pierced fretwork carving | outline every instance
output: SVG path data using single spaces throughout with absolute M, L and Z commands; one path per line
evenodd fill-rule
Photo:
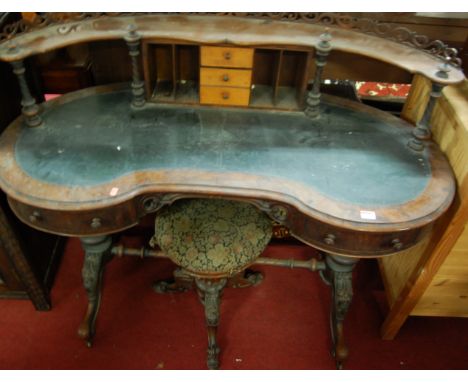
M 280 12 L 276 13 L 270 12 L 220 12 L 216 13 L 208 12 L 195 12 L 190 14 L 247 17 L 293 22 L 300 22 L 334 26 L 384 38 L 422 50 L 441 59 L 448 59 L 449 64 L 458 68 L 462 65 L 456 49 L 451 47 L 439 40 L 432 40 L 428 37 L 396 24 L 381 22 L 373 19 L 365 18 L 339 13 L 317 12 Z M 78 29 L 79 25 L 64 26 L 60 24 L 88 19 L 106 17 L 132 15 L 132 13 L 108 13 L 104 12 L 88 13 L 74 13 L 52 12 L 39 14 L 32 20 L 21 19 L 13 23 L 7 24 L 0 33 L 0 41 L 11 39 L 20 34 L 53 25 L 59 25 L 57 33 L 66 34 Z M 179 13 L 169 12 L 163 14 L 181 14 Z M 135 14 L 142 15 L 142 13 Z

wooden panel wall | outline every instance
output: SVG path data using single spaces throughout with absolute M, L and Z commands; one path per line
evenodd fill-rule
M 465 227 L 464 231 L 438 271 L 429 286 L 424 293 L 411 313 L 411 315 L 433 316 L 453 316 L 468 317 L 468 228 Z
M 468 317 L 468 231 L 465 221 L 447 240 L 451 239 L 454 244 L 443 263 L 413 310 L 410 315 L 461 316 Z M 446 88 L 445 95 L 436 106 L 433 120 L 434 128 L 433 132 L 434 138 L 448 157 L 456 177 L 458 185 L 458 195 L 461 207 L 468 205 L 468 197 L 466 184 L 468 179 L 468 110 L 467 106 L 468 92 L 468 81 L 456 87 Z M 462 231 L 457 240 L 455 236 L 458 231 Z
M 426 238 L 415 246 L 396 255 L 387 256 L 379 260 L 379 266 L 382 278 L 384 283 L 387 299 L 390 307 L 392 307 L 410 278 L 429 243 L 429 238 Z
M 401 326 L 409 315 L 445 315 L 468 316 L 468 267 L 466 263 L 468 234 L 465 226 L 468 219 L 468 81 L 458 85 L 445 88 L 442 96 L 437 103 L 431 120 L 433 137 L 447 157 L 453 169 L 458 187 L 454 202 L 450 209 L 436 225 L 426 248 L 416 247 L 408 253 L 386 258 L 380 260 L 380 267 L 385 282 L 391 308 L 381 330 L 382 338 L 393 339 Z M 417 121 L 422 114 L 430 87 L 429 82 L 419 76 L 415 76 L 412 89 L 402 117 L 410 121 Z

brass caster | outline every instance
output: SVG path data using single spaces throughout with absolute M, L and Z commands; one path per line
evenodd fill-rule
M 93 345 L 92 340 L 88 340 L 87 342 L 86 340 L 86 345 L 88 348 L 92 348 Z

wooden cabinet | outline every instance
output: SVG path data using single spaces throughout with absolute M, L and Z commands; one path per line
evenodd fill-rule
M 256 46 L 246 47 L 199 45 L 183 45 L 175 43 L 163 43 L 149 39 L 143 41 L 143 63 L 147 100 L 152 102 L 198 104 L 213 106 L 217 105 L 288 110 L 298 110 L 303 108 L 308 84 L 313 76 L 312 51 L 299 47 L 284 48 L 280 47 L 265 48 Z
M 379 263 L 385 287 L 390 310 L 380 332 L 385 340 L 394 338 L 408 316 L 445 316 L 468 317 L 468 228 L 466 227 L 468 218 L 468 82 L 466 81 L 458 85 L 446 87 L 436 106 L 432 118 L 433 138 L 439 145 L 447 157 L 453 169 L 457 182 L 457 194 L 451 208 L 436 225 L 431 236 L 414 248 L 397 255 L 380 259 Z M 413 122 L 420 119 L 430 92 L 430 86 L 427 80 L 417 74 L 414 79 L 412 89 L 402 114 L 403 118 Z
M 214 86 L 200 86 L 200 104 L 217 105 L 246 106 L 249 104 L 250 90 L 249 88 L 241 88 Z
M 145 79 L 146 95 L 148 100 L 154 102 L 196 104 L 199 102 L 199 95 L 198 91 L 199 81 L 199 47 L 195 45 L 165 44 L 150 40 L 143 43 L 143 67 Z
M 37 310 L 49 310 L 51 306 L 49 294 L 63 249 L 64 239 L 53 235 L 44 234 L 36 231 L 19 222 L 13 215 L 6 204 L 5 195 L 1 192 L 0 197 L 0 298 L 30 299 Z
M 200 72 L 200 84 L 210 86 L 229 86 L 245 88 L 250 88 L 251 82 L 252 70 L 239 69 L 213 68 L 201 67 Z
M 236 68 L 252 68 L 253 64 L 253 56 L 254 50 L 250 48 L 219 47 L 215 46 L 201 46 L 201 66 Z
M 248 106 L 250 99 L 250 91 L 254 50 L 249 48 L 218 47 L 210 46 L 201 46 L 200 75 L 200 104 L 217 105 Z
M 30 299 L 38 311 L 50 309 L 49 291 L 61 256 L 64 240 L 60 240 L 57 236 L 40 233 L 19 222 L 8 207 L 5 194 L 0 190 L 0 298 Z M 20 94 L 16 79 L 9 65 L 2 62 L 0 66 L 0 76 L 2 83 L 0 90 L 0 133 L 20 112 Z

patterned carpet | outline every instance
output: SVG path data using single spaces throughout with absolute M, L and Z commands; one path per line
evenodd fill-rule
M 86 307 L 86 297 L 81 285 L 80 269 L 83 257 L 79 242 L 75 239 L 70 239 L 52 293 L 53 309 L 49 312 L 36 312 L 29 301 L 0 300 L 0 368 L 7 369 L 205 369 L 206 335 L 203 310 L 194 291 L 183 294 L 162 295 L 152 292 L 151 285 L 154 280 L 168 277 L 174 267 L 168 260 L 129 258 L 115 259 L 108 265 L 104 280 L 105 284 L 94 347 L 90 349 L 77 337 L 76 331 Z M 301 269 L 294 270 L 263 266 L 257 268 L 264 271 L 265 279 L 260 286 L 244 289 L 226 289 L 222 302 L 219 334 L 221 369 L 334 369 L 334 363 L 329 355 L 330 341 L 328 331 L 329 290 L 317 275 Z M 410 317 L 394 341 L 382 341 L 379 336 L 379 329 L 384 317 L 381 310 L 383 293 L 376 263 L 369 259 L 358 264 L 355 275 L 355 294 L 353 303 L 348 315 L 345 329 L 350 351 L 346 369 L 465 369 L 468 365 L 468 319 Z M 273 245 L 266 250 L 265 256 L 304 259 L 315 254 L 313 250 L 302 246 Z

